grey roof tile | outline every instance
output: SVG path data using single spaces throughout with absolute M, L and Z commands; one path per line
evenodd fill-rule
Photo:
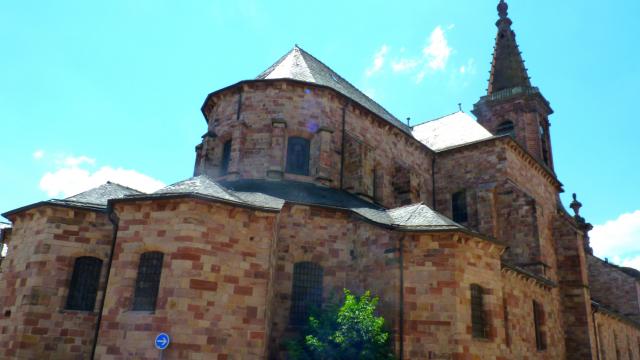
M 465 228 L 441 214 L 433 210 L 423 203 L 418 203 L 402 207 L 391 209 L 387 211 L 393 220 L 394 225 L 408 229 L 446 229 Z
M 326 65 L 316 58 L 296 45 L 293 49 L 283 56 L 276 62 L 258 76 L 257 79 L 291 79 L 313 83 L 329 87 L 339 92 L 357 102 L 374 113 L 407 133 L 411 133 L 411 128 L 395 117 L 380 105 L 335 72 Z
M 106 206 L 109 199 L 120 198 L 125 196 L 143 194 L 143 192 L 112 182 L 108 182 L 97 187 L 61 200 L 56 200 L 56 201 L 81 204 L 93 204 Z

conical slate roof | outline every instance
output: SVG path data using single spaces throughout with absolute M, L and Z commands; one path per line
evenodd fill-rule
M 498 10 L 500 18 L 496 23 L 498 30 L 494 51 L 488 90 L 488 95 L 507 89 L 519 87 L 532 87 L 520 52 L 515 37 L 515 33 L 511 28 L 512 22 L 507 13 L 508 5 L 502 0 L 501 0 L 498 6 Z
M 339 92 L 357 102 L 377 115 L 398 127 L 404 131 L 410 133 L 410 128 L 377 103 L 312 55 L 295 45 L 292 49 L 257 77 L 257 79 L 290 79 L 308 82 L 329 87 Z

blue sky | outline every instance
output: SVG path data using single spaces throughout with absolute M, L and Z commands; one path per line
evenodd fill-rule
M 149 189 L 189 177 L 193 172 L 194 148 L 206 126 L 199 109 L 207 93 L 244 79 L 255 77 L 296 43 L 328 65 L 402 119 L 409 117 L 416 123 L 456 111 L 459 101 L 467 112 L 486 89 L 497 18 L 496 1 L 460 0 L 438 0 L 403 2 L 373 1 L 360 2 L 330 1 L 305 2 L 116 0 L 107 2 L 27 0 L 0 2 L 0 151 L 0 212 L 51 197 L 63 197 L 108 178 Z M 607 3 L 593 1 L 511 0 L 509 14 L 532 81 L 550 101 L 553 108 L 551 134 L 557 174 L 566 187 L 565 202 L 576 191 L 584 205 L 582 215 L 597 226 L 593 236 L 597 254 L 640 267 L 640 148 L 637 137 L 640 125 L 635 117 L 640 71 L 638 46 L 640 2 L 630 0 Z

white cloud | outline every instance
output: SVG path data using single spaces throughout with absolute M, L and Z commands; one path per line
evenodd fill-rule
M 461 66 L 459 69 L 460 74 L 470 74 L 472 75 L 476 73 L 476 69 L 475 62 L 473 58 L 472 58 L 468 60 L 466 64 Z
M 43 150 L 37 150 L 33 153 L 33 157 L 36 161 L 37 160 L 41 159 L 44 155 L 45 154 Z
M 71 167 L 75 167 L 80 165 L 86 163 L 86 164 L 95 165 L 95 159 L 85 156 L 81 156 L 75 157 L 71 156 L 67 156 L 62 160 L 57 162 L 66 166 Z
M 423 54 L 426 59 L 428 67 L 434 70 L 442 70 L 445 68 L 452 49 L 448 45 L 448 43 L 445 37 L 444 32 L 441 26 L 437 26 L 430 35 L 427 46 L 423 50 Z
M 393 72 L 400 72 L 412 70 L 420 64 L 420 60 L 418 59 L 402 58 L 398 60 L 394 60 L 391 65 Z
M 87 169 L 87 165 L 95 165 L 95 159 L 85 156 L 67 157 L 58 163 L 59 168 L 55 171 L 45 173 L 41 179 L 39 185 L 40 189 L 52 197 L 68 197 L 101 185 L 110 181 L 142 191 L 147 192 L 152 192 L 165 186 L 165 184 L 158 180 L 133 170 L 103 166 L 94 171 Z
M 369 77 L 381 70 L 383 66 L 385 61 L 385 57 L 389 50 L 388 46 L 386 45 L 382 45 L 382 47 L 375 53 L 371 67 L 366 70 L 366 76 Z
M 596 225 L 590 233 L 590 243 L 594 251 L 594 254 L 602 258 L 606 257 L 614 260 L 614 262 L 627 266 L 632 266 L 640 270 L 640 210 L 620 215 L 617 219 L 608 221 L 600 225 Z

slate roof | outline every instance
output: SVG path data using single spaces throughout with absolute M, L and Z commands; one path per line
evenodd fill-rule
M 59 201 L 74 203 L 96 204 L 106 206 L 109 199 L 120 198 L 129 195 L 143 194 L 143 192 L 115 183 L 108 181 L 108 182 L 95 188 L 94 188 Z
M 78 208 L 84 208 L 94 210 L 99 210 L 104 211 L 107 207 L 108 200 L 134 195 L 145 194 L 137 190 L 116 183 L 108 182 L 95 188 L 86 191 L 64 199 L 52 199 L 31 204 L 1 214 L 5 217 L 24 211 L 40 206 L 51 205 Z
M 416 139 L 430 148 L 436 151 L 477 141 L 487 139 L 493 137 L 493 135 L 469 115 L 461 111 L 433 120 L 414 126 L 412 132 L 413 135 Z
M 410 231 L 461 230 L 468 230 L 433 210 L 423 203 L 411 205 L 389 210 L 364 200 L 347 192 L 303 182 L 289 181 L 273 181 L 254 179 L 249 179 L 223 182 L 219 183 L 205 175 L 200 175 L 168 186 L 151 194 L 126 196 L 123 200 L 146 199 L 185 195 L 200 197 L 244 206 L 269 210 L 280 210 L 286 202 L 298 204 L 312 205 L 347 210 L 359 215 L 367 220 L 385 226 Z
M 262 73 L 258 75 L 256 79 L 290 79 L 308 82 L 329 87 L 337 91 L 350 98 L 382 118 L 404 131 L 410 134 L 410 127 L 398 119 L 377 103 L 312 55 L 295 45 L 292 49 Z

